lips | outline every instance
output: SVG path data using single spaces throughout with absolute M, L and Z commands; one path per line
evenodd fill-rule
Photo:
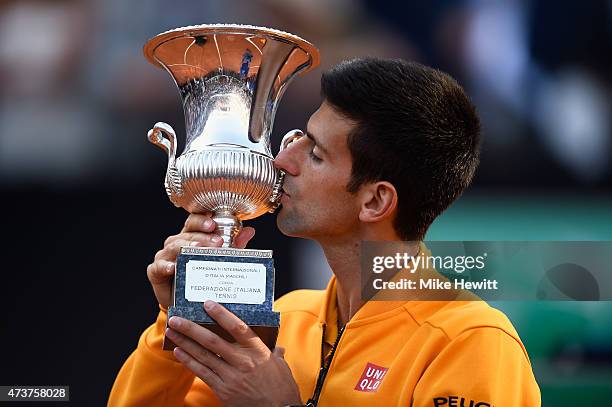
M 284 205 L 288 200 L 290 198 L 290 194 L 288 194 L 286 190 L 283 187 L 281 190 L 280 203 Z
M 283 187 L 281 190 L 282 194 L 287 196 L 289 197 L 291 196 Z

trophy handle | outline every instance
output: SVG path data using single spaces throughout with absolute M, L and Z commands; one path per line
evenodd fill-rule
M 152 129 L 148 132 L 147 136 L 149 141 L 157 146 L 166 152 L 169 158 L 169 162 L 174 162 L 175 158 L 176 150 L 176 135 L 172 127 L 166 123 L 162 122 L 157 122 Z
M 281 191 L 285 175 L 285 170 L 278 170 L 278 177 L 276 182 L 273 188 L 273 192 L 270 199 L 272 206 L 268 213 L 273 213 L 277 209 L 280 204 L 279 199 L 281 195 Z M 279 153 L 289 146 L 292 142 L 296 141 L 305 136 L 302 130 L 294 129 L 285 134 L 281 142 Z
M 168 164 L 165 185 L 166 191 L 171 201 L 177 206 L 179 206 L 177 198 L 183 195 L 182 182 L 180 175 L 175 165 L 176 155 L 176 135 L 172 127 L 166 123 L 162 122 L 157 122 L 147 135 L 149 141 L 157 146 L 166 152 L 168 156 Z
M 286 148 L 293 142 L 298 140 L 305 136 L 304 132 L 303 131 L 298 129 L 294 129 L 286 133 L 283 138 L 280 146 L 279 153 L 283 151 Z

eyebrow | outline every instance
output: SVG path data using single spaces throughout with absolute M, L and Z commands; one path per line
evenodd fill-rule
M 328 152 L 328 150 L 319 143 L 316 138 L 312 133 L 307 130 L 306 131 L 306 136 L 321 150 L 324 154 L 329 155 Z

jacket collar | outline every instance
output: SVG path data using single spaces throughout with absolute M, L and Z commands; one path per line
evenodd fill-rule
M 397 309 L 401 307 L 410 308 L 419 304 L 421 301 L 414 301 L 403 299 L 395 301 L 387 300 L 377 300 L 378 295 L 376 295 L 364 304 L 351 319 L 346 325 L 346 329 L 374 321 L 383 314 Z M 338 327 L 337 320 L 338 315 L 337 306 L 337 282 L 334 274 L 330 280 L 325 291 L 324 298 L 319 311 L 318 321 L 322 325 L 326 325 L 326 338 L 333 338 L 332 343 L 336 336 Z M 431 253 L 424 243 L 419 242 L 420 252 L 427 256 Z M 401 278 L 402 272 L 399 272 L 394 278 Z M 427 272 L 420 268 L 416 272 Z

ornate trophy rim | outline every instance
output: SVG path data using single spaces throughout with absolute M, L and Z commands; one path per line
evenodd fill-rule
M 260 26 L 237 24 L 203 24 L 180 27 L 163 32 L 148 40 L 143 48 L 143 52 L 148 61 L 154 65 L 159 67 L 163 67 L 159 60 L 155 57 L 154 53 L 156 48 L 167 41 L 186 36 L 192 36 L 210 33 L 221 34 L 251 34 L 271 37 L 281 41 L 294 43 L 307 53 L 311 59 L 311 64 L 299 72 L 300 75 L 307 72 L 318 66 L 320 62 L 320 52 L 313 44 L 296 35 L 276 29 Z

